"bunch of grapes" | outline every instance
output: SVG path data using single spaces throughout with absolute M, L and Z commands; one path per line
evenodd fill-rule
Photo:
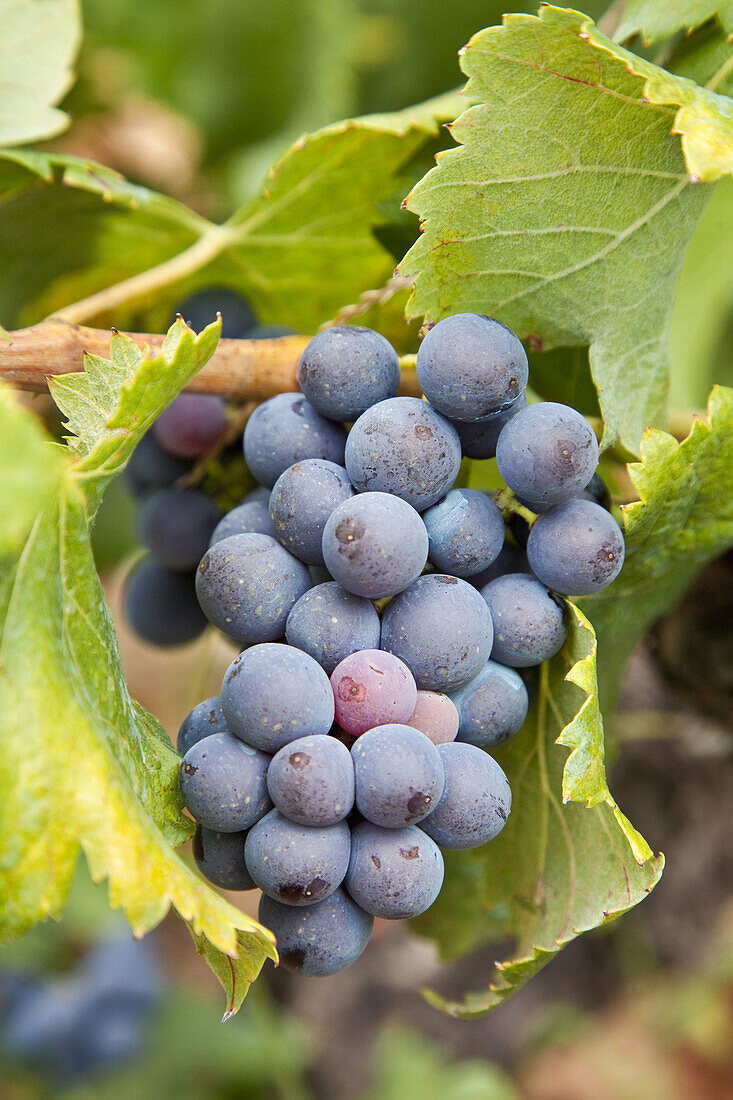
M 220 396 L 181 394 L 168 406 L 137 447 L 126 469 L 127 486 L 140 505 L 137 517 L 139 539 L 148 552 L 136 566 L 126 583 L 125 600 L 126 615 L 136 633 L 147 642 L 161 646 L 181 645 L 199 636 L 208 624 L 195 596 L 195 569 L 208 546 L 212 533 L 222 517 L 218 503 L 199 486 L 190 484 L 196 462 L 222 444 L 227 428 L 227 407 Z M 216 319 L 217 311 L 222 313 L 222 337 L 234 339 L 265 339 L 287 334 L 290 330 L 280 326 L 258 324 L 250 305 L 234 291 L 210 290 L 193 295 L 180 304 L 179 311 L 198 332 Z
M 529 706 L 527 671 L 557 654 L 566 636 L 562 596 L 594 593 L 613 581 L 623 564 L 624 537 L 604 503 L 596 437 L 587 421 L 573 409 L 556 403 L 526 404 L 528 365 L 522 345 L 510 330 L 485 316 L 459 313 L 432 327 L 417 353 L 417 375 L 426 400 L 397 396 L 400 374 L 397 355 L 381 334 L 356 326 L 328 328 L 309 342 L 298 368 L 299 393 L 280 394 L 257 407 L 244 432 L 244 456 L 260 487 L 218 524 L 196 573 L 197 598 L 207 618 L 242 648 L 224 675 L 220 696 L 200 703 L 185 719 L 179 735 L 182 798 L 197 822 L 195 858 L 205 876 L 224 889 L 261 889 L 260 918 L 276 935 L 283 964 L 306 975 L 329 975 L 352 963 L 365 949 L 375 917 L 401 919 L 422 915 L 439 895 L 444 874 L 442 849 L 467 849 L 488 843 L 503 829 L 512 804 L 506 775 L 488 752 L 521 729 Z M 515 526 L 515 542 L 507 542 L 503 515 L 488 493 L 454 487 L 463 457 L 496 459 L 500 473 L 533 522 Z
M 161 993 L 161 977 L 157 959 L 148 942 L 136 941 L 129 935 L 105 940 L 95 946 L 68 972 L 43 980 L 29 974 L 0 972 L 0 1049 L 11 1058 L 39 1070 L 61 1087 L 81 1086 L 87 1079 L 139 1054 Z

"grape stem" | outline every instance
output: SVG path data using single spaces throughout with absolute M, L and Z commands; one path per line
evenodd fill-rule
M 519 515 L 529 523 L 531 527 L 537 517 L 537 515 L 518 501 L 511 489 L 503 489 L 497 491 L 493 494 L 493 498 L 497 506 L 501 511 L 505 520 L 506 520 L 513 514 Z
M 220 340 L 213 357 L 185 387 L 188 392 L 218 394 L 242 401 L 261 401 L 278 393 L 297 391 L 297 368 L 300 356 L 310 337 L 294 335 L 265 340 Z M 48 377 L 83 370 L 85 353 L 103 357 L 109 356 L 110 331 L 82 326 L 59 319 L 49 319 L 33 326 L 7 333 L 8 340 L 0 340 L 0 377 L 21 389 L 39 392 L 46 391 Z M 420 396 L 414 365 L 414 357 L 405 357 L 400 394 Z M 161 334 L 129 333 L 138 345 L 146 345 L 153 351 L 159 350 L 165 337 Z

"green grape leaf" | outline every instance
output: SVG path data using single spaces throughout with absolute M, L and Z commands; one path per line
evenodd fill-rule
M 596 687 L 596 639 L 590 623 L 572 604 L 567 607 L 568 638 L 562 653 L 541 668 L 538 699 L 522 731 L 506 745 L 492 752 L 507 774 L 513 793 L 513 807 L 503 832 L 484 847 L 464 852 L 446 852 L 446 880 L 438 900 L 417 924 L 419 930 L 434 939 L 445 958 L 457 957 L 482 944 L 515 937 L 513 958 L 496 964 L 496 972 L 487 990 L 469 993 L 459 1002 L 448 1001 L 428 991 L 429 1002 L 456 1017 L 469 1018 L 486 1014 L 513 994 L 577 935 L 601 925 L 633 907 L 651 891 L 663 871 L 663 857 L 654 857 L 647 843 L 623 815 L 610 794 L 605 777 L 603 728 Z
M 416 276 L 411 311 L 434 321 L 459 310 L 476 310 L 498 316 L 537 349 L 590 345 L 590 364 L 606 426 L 606 443 L 619 440 L 635 454 L 644 428 L 664 421 L 668 376 L 668 335 L 674 286 L 688 240 L 711 192 L 690 178 L 713 178 L 733 165 L 733 119 L 730 101 L 650 65 L 605 38 L 587 18 L 575 12 L 544 6 L 538 17 L 507 16 L 502 26 L 480 32 L 467 47 L 461 63 L 470 80 L 466 91 L 480 102 L 464 113 L 450 129 L 459 146 L 443 154 L 409 196 L 409 207 L 421 216 L 424 232 L 401 265 L 401 273 Z
M 52 106 L 61 99 L 72 83 L 71 67 L 80 41 L 81 24 L 78 0 L 0 0 L 0 129 L 0 145 L 20 144 L 52 137 L 65 129 L 69 122 L 68 115 Z
M 625 0 L 623 17 L 614 34 L 615 41 L 622 42 L 638 34 L 646 44 L 668 38 L 683 30 L 689 31 L 709 20 L 717 17 L 728 32 L 733 31 L 733 2 L 729 0 L 677 0 L 673 3 L 656 0 Z
M 176 201 L 126 181 L 121 175 L 95 163 L 64 155 L 14 150 L 0 150 L 0 320 L 7 327 L 18 327 L 38 320 L 58 307 L 179 255 L 212 229 L 212 224 Z M 164 329 L 170 310 L 166 304 L 153 331 Z M 110 322 L 126 328 L 131 313 L 112 316 Z
M 171 848 L 191 836 L 192 822 L 183 816 L 177 777 L 179 760 L 160 724 L 130 698 L 125 684 L 113 625 L 95 568 L 90 543 L 90 520 L 106 480 L 122 466 L 148 425 L 215 349 L 218 324 L 197 336 L 179 322 L 171 330 L 159 356 L 143 355 L 127 337 L 114 340 L 111 364 L 98 359 L 89 364 L 89 374 L 65 376 L 56 393 L 74 435 L 67 448 L 45 441 L 33 416 L 15 405 L 8 390 L 0 390 L 4 422 L 12 427 L 0 440 L 3 479 L 0 548 L 7 549 L 0 580 L 0 707 L 4 716 L 5 783 L 0 818 L 0 937 L 16 938 L 46 916 L 60 915 L 80 847 L 84 851 L 95 882 L 107 878 L 111 905 L 122 909 L 138 936 L 158 923 L 172 905 L 188 925 L 195 942 L 227 990 L 227 1014 L 235 1012 L 267 957 L 276 958 L 272 935 L 216 894 Z M 33 487 L 28 486 L 27 454 L 38 476 Z
M 622 572 L 611 587 L 582 601 L 582 607 L 592 617 L 598 633 L 604 687 L 613 695 L 624 664 L 651 624 L 678 601 L 705 563 L 733 545 L 733 497 L 730 474 L 733 469 L 733 389 L 717 386 L 712 393 L 709 406 L 709 424 L 697 419 L 688 438 L 681 443 L 662 431 L 648 431 L 642 440 L 641 462 L 630 466 L 630 475 L 641 500 L 623 507 L 627 556 Z
M 441 122 L 453 118 L 459 109 L 458 92 L 401 112 L 345 121 L 299 139 L 271 168 L 259 193 L 222 226 L 208 222 L 174 201 L 132 184 L 99 165 L 56 155 L 0 152 L 0 298 L 5 326 L 30 323 L 57 311 L 73 320 L 101 318 L 122 328 L 139 316 L 153 330 L 160 329 L 181 296 L 201 286 L 230 286 L 247 296 L 262 320 L 273 320 L 307 333 L 336 314 L 341 306 L 357 300 L 362 291 L 385 284 L 395 261 L 373 231 L 389 217 L 383 207 L 408 189 L 403 176 L 412 157 L 433 138 Z M 85 299 L 83 315 L 66 307 Z
M 733 44 L 731 40 L 732 28 L 730 32 L 724 30 L 716 19 L 697 29 L 679 40 L 666 61 L 666 68 L 679 75 L 690 79 L 721 95 L 730 96 L 733 91 Z
M 96 482 L 102 491 L 109 479 L 122 470 L 135 447 L 160 412 L 212 356 L 219 338 L 222 325 L 218 320 L 197 336 L 179 318 L 170 329 L 157 356 L 149 355 L 126 336 L 113 334 L 110 344 L 110 361 L 86 354 L 84 372 L 56 376 L 49 379 L 49 389 L 60 411 L 67 416 L 66 428 L 72 433 L 67 440 L 69 451 L 77 457 L 74 468 L 77 478 L 85 478 L 88 497 L 91 482 Z
M 18 404 L 5 400 L 3 405 L 2 462 L 3 475 L 0 482 L 0 579 L 9 562 L 20 553 L 37 516 L 54 496 L 64 465 L 62 452 L 49 447 L 48 438 L 37 420 Z M 12 465 L 12 478 L 6 475 Z
M 733 342 L 730 338 L 729 326 L 733 324 L 733 265 L 729 264 L 733 251 L 733 181 L 720 181 L 694 233 L 685 257 L 674 306 L 670 336 L 671 358 L 671 386 L 670 399 L 673 409 L 705 408 L 713 383 L 733 384 Z

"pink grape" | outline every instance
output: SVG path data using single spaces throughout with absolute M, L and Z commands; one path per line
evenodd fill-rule
M 359 651 L 348 656 L 338 664 L 330 678 L 335 698 L 335 721 L 345 730 L 355 737 L 379 725 L 404 723 L 414 711 L 417 699 L 417 687 L 411 671 L 400 659 L 386 652 L 372 649 Z
M 455 741 L 459 727 L 459 716 L 456 706 L 447 695 L 432 691 L 418 690 L 416 708 L 405 724 L 417 729 L 428 737 L 435 746 Z

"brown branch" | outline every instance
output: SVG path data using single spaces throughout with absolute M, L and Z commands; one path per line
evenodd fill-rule
M 300 354 L 310 338 L 296 335 L 266 340 L 220 340 L 212 359 L 186 387 L 187 392 L 220 394 L 241 401 L 260 401 L 281 392 L 290 392 L 298 389 L 296 374 Z M 103 357 L 109 356 L 110 335 L 108 331 L 80 326 L 52 318 L 31 327 L 9 332 L 10 342 L 0 341 L 0 377 L 22 389 L 42 392 L 47 390 L 47 377 L 82 371 L 84 352 Z M 421 395 L 414 369 L 409 362 L 403 370 L 401 393 L 416 396 Z M 130 333 L 140 347 L 146 344 L 152 349 L 160 348 L 164 337 L 159 334 Z

